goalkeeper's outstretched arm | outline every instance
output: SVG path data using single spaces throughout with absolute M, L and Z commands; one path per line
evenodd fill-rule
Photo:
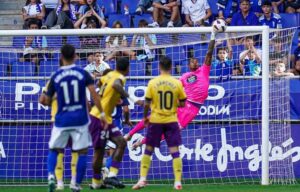
M 211 65 L 212 61 L 212 57 L 215 44 L 215 35 L 216 35 L 213 31 L 211 34 L 211 39 L 209 43 L 208 50 L 206 54 L 205 61 L 204 63 L 209 66 Z

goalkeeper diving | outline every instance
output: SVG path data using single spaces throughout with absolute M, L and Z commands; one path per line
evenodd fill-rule
M 187 101 L 185 102 L 185 106 L 177 109 L 177 114 L 179 126 L 180 130 L 186 128 L 189 123 L 196 117 L 201 107 L 208 96 L 209 81 L 209 77 L 212 60 L 213 51 L 215 46 L 215 37 L 218 31 L 212 31 L 208 48 L 203 65 L 199 66 L 197 58 L 191 58 L 188 65 L 190 72 L 184 73 L 179 79 L 183 86 L 187 97 Z M 145 128 L 144 120 L 142 120 L 126 135 L 124 136 L 125 140 L 129 141 L 134 134 Z M 139 140 L 133 145 L 133 149 L 134 149 L 141 145 L 146 143 L 146 138 L 141 139 L 143 140 Z M 161 137 L 164 139 L 164 136 Z

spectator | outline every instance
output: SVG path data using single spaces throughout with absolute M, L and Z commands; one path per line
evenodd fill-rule
M 39 50 L 48 48 L 47 47 L 47 40 L 45 36 L 29 36 L 25 38 L 24 50 L 22 55 L 20 59 L 19 58 L 20 62 L 25 62 L 23 61 L 35 63 L 37 67 L 39 64 L 39 60 L 41 59 L 45 59 L 46 55 L 41 53 L 35 53 L 34 49 L 39 49 Z M 39 24 L 37 20 L 32 20 L 28 23 L 29 27 L 29 30 L 38 30 L 39 28 Z
M 239 64 L 235 64 L 232 71 L 232 75 L 235 76 L 239 76 L 243 74 L 242 70 L 241 69 Z
M 110 67 L 104 60 L 104 54 L 101 52 L 96 52 L 94 55 L 94 61 L 86 66 L 84 69 L 90 73 L 95 77 L 99 77 L 102 76 L 104 70 L 105 71 L 106 69 L 110 69 Z
M 282 27 L 282 23 L 280 15 L 272 12 L 272 6 L 271 2 L 266 0 L 262 4 L 263 15 L 259 18 L 259 21 L 260 25 L 266 25 L 270 27 L 270 28 L 281 29 Z
M 293 69 L 290 70 L 290 72 L 291 72 L 296 76 L 300 76 L 300 58 L 298 58 L 298 61 L 297 59 Z
M 279 13 L 280 6 L 282 6 L 285 0 L 272 0 L 272 7 L 274 11 L 274 13 L 278 13 L 277 14 Z
M 29 27 L 29 22 L 33 20 L 37 21 L 40 28 L 42 26 L 42 22 L 45 16 L 45 8 L 43 4 L 42 5 L 40 0 L 27 0 L 25 5 L 22 10 L 22 12 L 24 23 L 23 27 L 24 29 L 28 29 Z
M 79 10 L 80 16 L 79 14 L 79 19 L 81 26 L 82 29 L 86 28 L 87 24 L 90 19 L 97 21 L 97 28 L 105 27 L 106 23 L 104 19 L 104 15 L 101 8 L 100 7 L 97 3 L 97 0 L 84 0 L 85 4 L 86 5 L 81 6 Z M 81 19 L 85 14 L 85 17 L 82 21 Z M 78 24 L 75 25 L 78 26 Z
M 260 57 L 254 49 L 253 48 L 248 50 L 241 56 L 240 61 L 242 71 L 243 69 L 243 74 L 247 76 L 259 76 L 261 73 L 261 61 Z
M 231 75 L 233 70 L 232 50 L 232 49 L 230 44 L 228 44 L 228 48 L 223 47 L 217 48 L 217 56 L 216 60 L 213 61 L 211 68 L 210 75 L 213 76 L 224 76 Z
M 117 49 L 121 48 L 129 46 L 128 45 L 127 39 L 125 35 L 114 35 L 110 36 L 107 36 L 106 40 L 105 41 L 106 48 L 110 49 L 110 50 L 107 54 L 106 60 L 110 60 L 116 57 L 116 56 L 120 56 L 123 55 L 128 56 L 131 58 L 135 58 L 135 52 L 128 50 L 120 51 Z M 119 21 L 115 21 L 112 28 L 123 28 L 123 26 L 121 22 Z
M 137 50 L 136 52 L 136 56 L 137 60 L 142 60 L 146 59 L 149 60 L 154 59 L 155 55 L 155 52 L 148 47 L 151 46 L 156 45 L 157 41 L 156 36 L 153 34 L 145 34 L 143 35 L 134 35 L 132 40 L 131 47 L 140 47 L 144 49 L 142 50 Z M 148 22 L 145 20 L 143 19 L 139 21 L 138 27 L 140 28 L 144 28 L 148 27 Z
M 259 24 L 258 22 L 258 18 L 255 14 L 254 12 L 250 11 L 250 4 L 249 0 L 240 0 L 240 11 L 234 14 L 232 18 L 231 25 L 234 26 L 255 26 Z
M 298 47 L 294 50 L 294 54 L 292 56 L 292 62 L 294 65 L 296 60 L 297 61 L 300 57 L 300 34 L 299 32 L 298 41 Z
M 239 60 L 241 60 L 242 55 L 245 55 L 245 59 L 249 59 L 248 58 L 247 54 L 244 53 L 248 52 L 249 49 L 250 51 L 250 49 L 257 53 L 259 61 L 260 59 L 261 61 L 262 54 L 262 50 L 257 48 L 255 48 L 254 44 L 254 40 L 253 36 L 247 36 L 244 40 L 244 46 L 245 50 L 240 53 L 239 56 Z
M 42 28 L 61 29 L 70 29 L 74 28 L 74 24 L 76 21 L 77 20 L 75 6 L 71 4 L 70 0 L 60 0 L 60 3 L 55 10 L 54 10 L 49 14 L 43 27 Z
M 218 0 L 217 4 L 218 6 L 218 16 L 220 19 L 224 19 L 228 25 L 231 23 L 232 18 L 233 14 L 237 12 L 238 10 L 238 4 L 237 0 Z
M 272 40 L 270 44 L 270 52 L 269 56 L 270 58 L 269 62 L 271 66 L 271 69 L 273 65 L 279 62 L 284 62 L 282 63 L 288 64 L 289 51 L 288 47 L 284 47 L 283 42 L 284 42 L 282 38 L 276 38 Z
M 288 13 L 300 13 L 300 0 L 286 0 L 285 3 L 285 12 Z
M 276 65 L 275 70 L 274 70 L 272 75 L 277 77 L 290 76 L 294 76 L 294 74 L 290 72 L 286 72 L 286 67 L 284 63 L 282 62 L 278 62 Z
M 45 16 L 46 16 L 58 6 L 59 2 L 59 0 L 41 0 L 41 2 L 45 7 Z
M 102 29 L 106 27 L 106 21 L 103 19 L 96 13 L 92 11 L 88 11 L 75 23 L 74 27 L 78 29 L 81 28 L 85 27 L 86 28 L 99 28 L 99 22 Z M 96 26 L 92 25 L 88 26 L 90 25 L 88 23 L 96 24 L 94 25 Z M 86 24 L 82 24 L 85 22 L 86 22 Z
M 160 27 L 158 26 L 167 27 L 181 27 L 182 25 L 181 19 L 179 11 L 179 0 L 153 0 L 153 18 L 154 22 L 148 26 L 152 27 Z
M 182 8 L 185 15 L 185 20 L 186 24 L 183 26 L 190 26 L 188 27 L 199 26 L 209 26 L 209 22 L 208 20 L 209 18 L 212 14 L 210 7 L 207 1 L 208 0 L 200 0 L 202 1 L 196 0 L 185 0 L 187 1 L 183 1 Z
M 153 5 L 153 0 L 139 0 L 138 6 L 135 12 L 136 14 L 140 15 L 147 11 L 150 12 L 154 11 L 153 10 L 152 3 Z

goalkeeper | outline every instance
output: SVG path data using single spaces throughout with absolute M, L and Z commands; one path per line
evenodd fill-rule
M 180 129 L 186 128 L 189 123 L 195 118 L 199 111 L 202 105 L 208 96 L 209 81 L 210 67 L 211 67 L 213 50 L 215 45 L 215 38 L 216 32 L 211 32 L 211 38 L 205 58 L 204 64 L 200 67 L 196 58 L 191 58 L 189 62 L 189 66 L 190 72 L 185 73 L 181 76 L 180 80 L 184 88 L 184 90 L 187 96 L 187 100 L 184 107 L 177 109 L 178 120 Z M 141 130 L 145 128 L 144 121 L 142 120 L 124 137 L 126 141 L 129 141 L 134 134 Z M 147 142 L 145 137 L 143 140 L 140 140 L 133 145 L 133 149 Z

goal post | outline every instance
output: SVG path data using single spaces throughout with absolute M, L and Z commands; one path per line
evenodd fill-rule
M 228 46 L 228 42 L 233 40 L 242 42 L 247 37 L 253 37 L 261 49 L 261 75 L 251 76 L 244 74 L 237 76 L 211 76 L 211 85 L 208 100 L 200 109 L 199 114 L 191 124 L 183 132 L 184 169 L 183 173 L 186 183 L 196 184 L 205 183 L 259 183 L 264 186 L 273 183 L 281 183 L 286 184 L 295 182 L 295 176 L 293 170 L 292 155 L 283 158 L 270 156 L 272 152 L 272 144 L 276 146 L 290 146 L 286 141 L 291 137 L 289 117 L 289 108 L 288 87 L 289 79 L 284 77 L 280 79 L 270 77 L 270 52 L 273 47 L 272 41 L 274 33 L 283 45 L 285 51 L 291 51 L 291 39 L 296 29 L 285 29 L 277 31 L 272 31 L 266 26 L 244 26 L 242 27 L 227 27 L 226 32 L 217 35 L 218 44 L 214 51 L 214 59 L 217 55 L 216 51 L 221 47 Z M 38 48 L 32 52 L 52 55 L 50 60 L 38 56 L 41 63 L 35 66 L 31 71 L 14 69 L 14 64 L 24 52 L 24 38 L 13 47 L 0 47 L 0 71 L 4 68 L 5 74 L 0 73 L 0 124 L 2 128 L 0 132 L 0 185 L 15 184 L 44 184 L 46 180 L 46 155 L 51 126 L 50 115 L 50 109 L 38 104 L 37 98 L 49 77 L 47 69 L 54 71 L 58 68 L 59 50 L 56 39 L 51 37 L 58 37 L 60 45 L 71 42 L 77 48 L 79 55 L 83 53 L 87 57 L 90 52 L 110 53 L 117 50 L 118 52 L 133 51 L 136 55 L 141 49 L 145 52 L 155 50 L 153 58 L 132 59 L 130 72 L 126 89 L 137 98 L 143 98 L 145 89 L 149 80 L 159 74 L 158 65 L 159 55 L 169 55 L 174 61 L 172 75 L 179 77 L 188 70 L 189 58 L 195 57 L 201 66 L 204 59 L 212 27 L 204 27 L 184 28 L 145 28 L 48 30 L 0 30 L 0 37 L 26 37 L 45 36 L 48 40 L 48 49 Z M 172 173 L 166 146 L 162 141 L 162 151 L 156 150 L 156 156 L 153 162 L 154 166 L 149 170 L 151 183 L 170 183 Z M 131 150 L 132 143 L 142 135 L 138 133 L 128 145 L 119 177 L 130 183 L 137 181 L 139 170 L 139 163 L 143 147 L 139 148 L 135 151 Z M 146 35 L 155 34 L 157 43 L 151 46 L 135 47 L 121 47 L 105 48 L 106 36 L 116 36 L 120 39 L 125 35 L 128 41 L 132 41 L 134 35 Z M 96 37 L 101 37 L 101 46 L 95 47 L 81 47 L 81 37 Z M 131 119 L 135 122 L 141 121 L 142 109 L 130 103 Z M 233 46 L 233 51 L 235 67 L 240 68 L 239 59 L 243 48 L 241 43 Z M 70 156 L 67 149 L 65 175 L 67 180 L 70 176 Z M 91 158 L 92 152 L 90 149 L 87 177 L 91 178 Z M 9 149 L 5 157 L 11 161 L 1 159 L 1 150 Z M 107 62 L 111 68 L 115 67 L 115 59 Z M 76 63 L 83 67 L 88 65 L 86 57 L 84 65 L 80 60 Z M 52 65 L 46 67 L 41 75 L 43 64 Z M 125 134 L 129 131 L 130 127 L 124 127 Z M 284 168 L 279 167 L 284 163 L 289 164 Z M 285 134 L 277 133 L 275 128 L 281 131 Z M 73 42 L 68 37 L 76 37 Z M 27 72 L 31 72 L 32 76 L 26 76 Z M 277 59 L 283 55 L 277 54 Z M 228 111 L 232 106 L 232 112 Z M 273 120 L 275 124 L 273 129 Z

